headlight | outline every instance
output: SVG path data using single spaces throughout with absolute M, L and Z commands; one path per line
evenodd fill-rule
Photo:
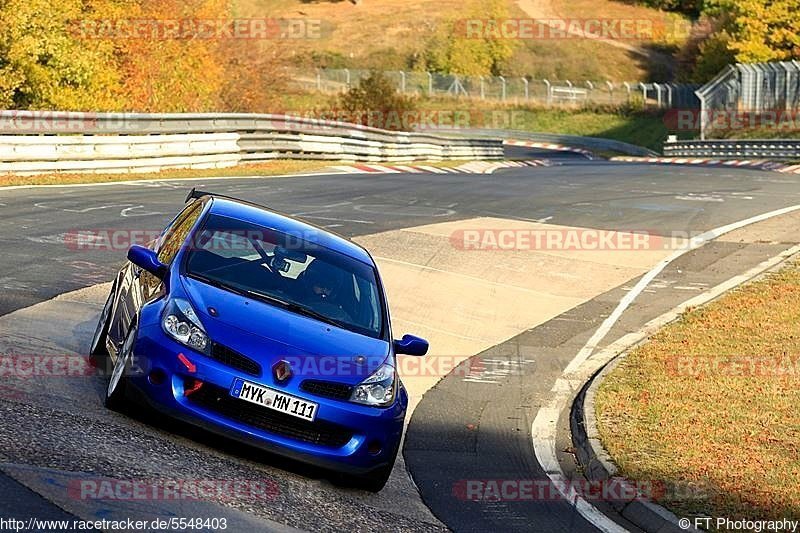
M 353 402 L 373 406 L 386 406 L 390 404 L 394 401 L 396 389 L 396 373 L 395 368 L 388 364 L 383 364 L 371 375 L 355 387 L 350 399 Z
M 168 304 L 164 313 L 162 323 L 162 327 L 165 332 L 176 341 L 202 353 L 206 353 L 210 343 L 207 335 L 200 321 L 191 305 L 187 300 L 181 299 L 173 299 Z

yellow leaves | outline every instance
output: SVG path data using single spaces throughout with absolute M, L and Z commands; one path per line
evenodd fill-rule
M 89 33 L 84 28 L 113 28 L 132 21 L 150 20 L 156 25 L 168 21 L 214 20 L 219 21 L 230 19 L 227 0 L 8 0 L 0 5 L 0 107 L 16 108 L 110 111 L 116 110 L 165 112 L 225 110 L 229 97 L 247 91 L 246 104 L 237 103 L 237 110 L 262 110 L 268 99 L 265 95 L 275 94 L 263 74 L 275 72 L 276 56 L 257 54 L 262 49 L 253 41 L 233 43 L 219 38 L 167 39 L 144 35 L 123 38 L 111 33 Z M 246 46 L 257 53 L 242 53 Z
M 715 10 L 723 17 L 728 19 L 723 28 L 730 34 L 729 50 L 735 54 L 735 59 L 740 62 L 760 62 L 789 59 L 800 56 L 797 47 L 800 42 L 800 20 L 797 16 L 800 5 L 797 0 L 774 0 L 768 3 L 761 0 L 715 0 Z
M 501 0 L 475 1 L 469 4 L 465 16 L 459 20 L 453 20 L 441 25 L 435 36 L 429 42 L 425 52 L 427 65 L 425 67 L 436 71 L 468 76 L 476 76 L 499 75 L 504 62 L 511 58 L 518 44 L 517 40 L 503 37 L 499 32 L 494 32 L 492 25 L 506 20 L 509 16 L 505 2 Z M 479 31 L 480 35 L 467 35 L 466 25 L 468 20 L 477 21 L 486 25 L 486 31 Z

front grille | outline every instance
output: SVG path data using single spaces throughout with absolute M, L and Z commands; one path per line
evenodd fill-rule
M 334 382 L 318 380 L 304 380 L 301 384 L 300 388 L 304 391 L 319 396 L 339 400 L 348 400 L 351 396 L 353 388 L 345 384 Z
M 308 443 L 335 448 L 341 447 L 351 440 L 353 433 L 342 426 L 322 421 L 311 422 L 286 414 L 263 407 L 232 397 L 227 390 L 217 386 L 205 383 L 201 388 L 189 396 L 188 400 L 198 406 L 244 424 L 272 433 Z
M 237 369 L 254 376 L 260 376 L 262 372 L 262 368 L 260 364 L 228 347 L 218 343 L 213 342 L 210 357 L 227 366 Z

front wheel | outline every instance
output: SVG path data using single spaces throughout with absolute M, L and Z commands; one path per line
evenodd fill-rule
M 92 356 L 108 355 L 106 344 L 107 337 L 109 328 L 114 297 L 114 289 L 113 285 L 99 318 L 90 347 L 89 354 Z
M 105 407 L 119 412 L 125 406 L 126 402 L 127 373 L 130 372 L 132 364 L 133 347 L 136 341 L 137 329 L 136 323 L 132 324 L 118 353 L 108 384 L 104 401 Z
M 344 477 L 345 485 L 375 493 L 379 492 L 383 489 L 390 477 L 394 466 L 399 449 L 399 446 L 392 451 L 388 464 L 381 467 L 366 474 L 360 475 L 347 475 Z
M 372 472 L 367 475 L 354 478 L 353 483 L 356 487 L 374 493 L 380 492 L 384 487 L 390 477 L 393 468 L 393 464 L 390 464 Z

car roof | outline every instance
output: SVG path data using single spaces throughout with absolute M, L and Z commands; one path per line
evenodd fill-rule
M 304 222 L 292 217 L 246 201 L 237 199 L 212 195 L 209 213 L 219 215 L 259 225 L 338 252 L 374 267 L 374 261 L 365 249 L 351 240 L 320 227 Z

